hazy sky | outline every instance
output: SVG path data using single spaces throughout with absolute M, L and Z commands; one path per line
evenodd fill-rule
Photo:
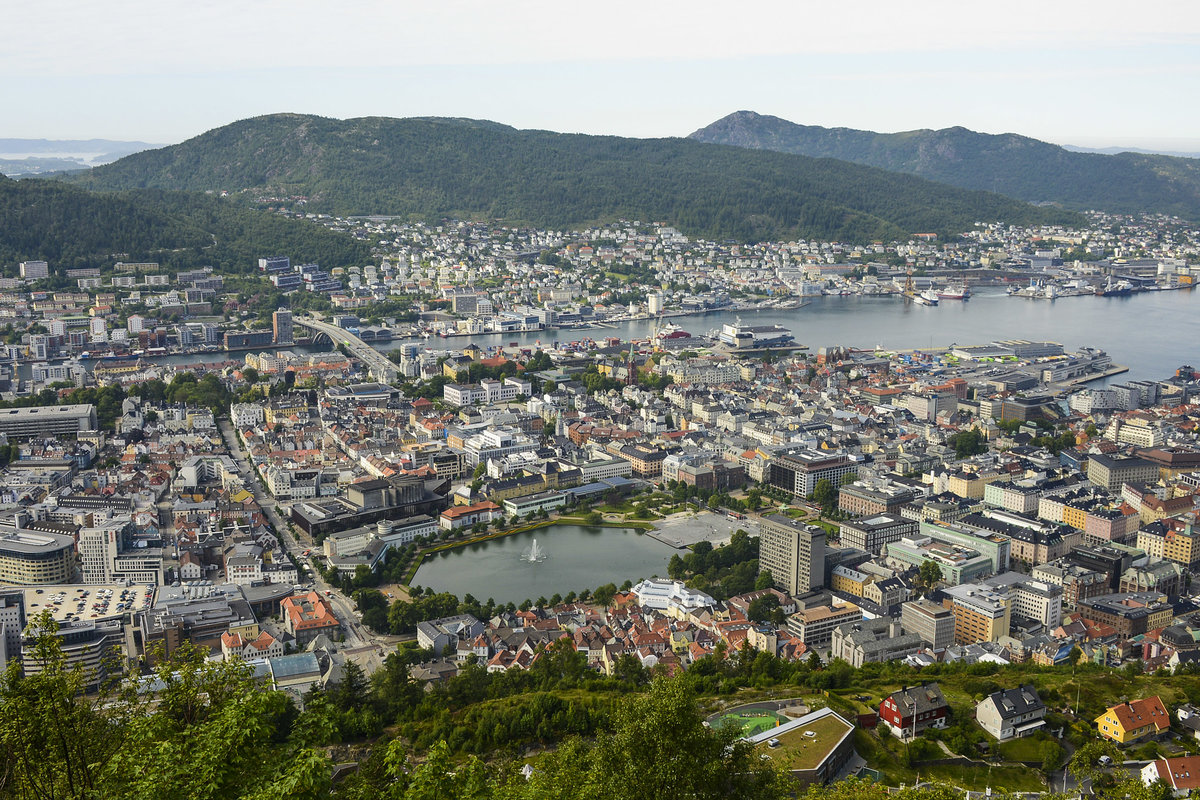
M 1013 0 L 985 5 L 968 0 L 711 2 L 476 0 L 407 1 L 331 0 L 92 0 L 4 1 L 0 22 L 0 137 L 133 139 L 172 143 L 241 118 L 284 110 L 333 116 L 456 116 L 491 119 L 519 127 L 636 136 L 684 135 L 734 110 L 749 109 L 802 123 L 890 131 L 958 125 L 987 132 L 1017 132 L 1056 142 L 1093 146 L 1117 145 L 1200 151 L 1200 1 L 1148 0 L 1136 3 L 1101 0 Z

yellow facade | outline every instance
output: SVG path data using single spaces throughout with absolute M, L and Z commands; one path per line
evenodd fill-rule
M 1181 531 L 1172 531 L 1167 533 L 1164 545 L 1163 558 L 1184 565 L 1191 565 L 1196 560 L 1196 537 L 1189 533 Z
M 874 576 L 865 576 L 861 579 L 857 579 L 841 574 L 835 572 L 832 577 L 832 590 L 851 594 L 857 597 L 862 597 L 866 585 L 872 582 Z
M 1087 514 L 1085 510 L 1064 505 L 1063 510 L 1063 523 L 1079 530 L 1085 530 Z

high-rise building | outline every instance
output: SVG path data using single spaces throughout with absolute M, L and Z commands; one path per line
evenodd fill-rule
M 289 309 L 280 308 L 272 314 L 273 328 L 273 343 L 279 345 L 293 343 L 293 323 L 292 314 Z
M 0 670 L 6 668 L 9 660 L 21 658 L 21 641 L 26 622 L 23 591 L 8 589 L 0 592 Z
M 771 575 L 778 588 L 792 595 L 802 595 L 822 587 L 824 576 L 825 532 L 822 528 L 807 525 L 777 514 L 762 518 L 759 522 L 760 534 L 760 568 Z

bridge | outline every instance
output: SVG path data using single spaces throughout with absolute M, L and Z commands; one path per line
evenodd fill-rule
M 312 331 L 314 341 L 322 335 L 336 345 L 344 345 L 354 357 L 367 366 L 369 373 L 374 379 L 383 383 L 391 384 L 397 380 L 399 373 L 397 366 L 380 352 L 367 344 L 357 336 L 349 331 L 332 324 L 307 317 L 294 316 L 293 324 Z

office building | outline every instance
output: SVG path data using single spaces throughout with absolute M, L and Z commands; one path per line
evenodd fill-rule
M 1158 465 L 1146 459 L 1137 457 L 1123 457 L 1100 454 L 1090 454 L 1088 458 L 1087 473 L 1088 480 L 1095 485 L 1111 492 L 1120 492 L 1124 483 L 1145 484 L 1154 484 L 1158 479 Z
M 806 594 L 822 586 L 824 577 L 825 531 L 819 527 L 807 525 L 777 514 L 759 519 L 760 539 L 760 570 L 771 574 L 777 588 L 793 596 Z
M 60 643 L 64 669 L 69 670 L 79 669 L 84 679 L 85 691 L 94 691 L 108 678 L 122 672 L 124 664 L 122 646 L 124 642 L 123 626 L 119 620 L 111 619 L 99 621 L 77 620 L 60 624 L 55 635 Z M 37 636 L 39 632 L 29 631 L 33 635 L 22 637 L 22 666 L 27 677 L 39 674 L 47 665 L 37 657 Z
M 273 343 L 277 345 L 288 345 L 293 344 L 294 340 L 293 335 L 293 322 L 291 310 L 281 308 L 272 313 L 273 333 Z
M 924 599 L 904 603 L 901 607 L 901 627 L 907 633 L 915 634 L 930 647 L 936 651 L 944 650 L 954 644 L 955 618 L 952 610 Z
M 949 588 L 943 590 L 947 599 L 943 602 L 955 616 L 955 644 L 967 644 L 994 641 L 1009 634 L 1011 617 L 1010 604 L 1006 596 L 982 584 L 966 584 Z
M 69 583 L 74 581 L 78 573 L 74 538 L 70 536 L 12 528 L 2 528 L 0 532 L 0 583 L 23 585 L 39 585 Z
M 818 482 L 827 479 L 832 487 L 838 487 L 846 476 L 857 474 L 858 465 L 845 454 L 833 454 L 805 448 L 798 448 L 778 453 L 769 464 L 767 483 L 801 498 L 808 497 L 813 494 Z
M 863 615 L 860 607 L 853 603 L 845 602 L 836 602 L 831 604 L 810 606 L 788 617 L 787 624 L 789 632 L 803 642 L 809 650 L 829 646 L 832 641 L 834 630 L 844 624 L 861 620 Z
M 21 659 L 21 642 L 26 621 L 23 591 L 17 590 L 2 590 L 0 594 L 0 671 L 6 668 L 9 661 Z
M 877 555 L 885 545 L 916 533 L 918 529 L 917 521 L 905 518 L 896 513 L 878 513 L 873 516 L 841 522 L 839 530 L 839 539 L 842 547 L 850 547 Z
M 90 404 L 51 406 L 24 408 L 0 409 L 0 433 L 7 434 L 10 439 L 22 440 L 52 436 L 75 436 L 81 431 L 97 430 L 98 424 L 95 406 Z

